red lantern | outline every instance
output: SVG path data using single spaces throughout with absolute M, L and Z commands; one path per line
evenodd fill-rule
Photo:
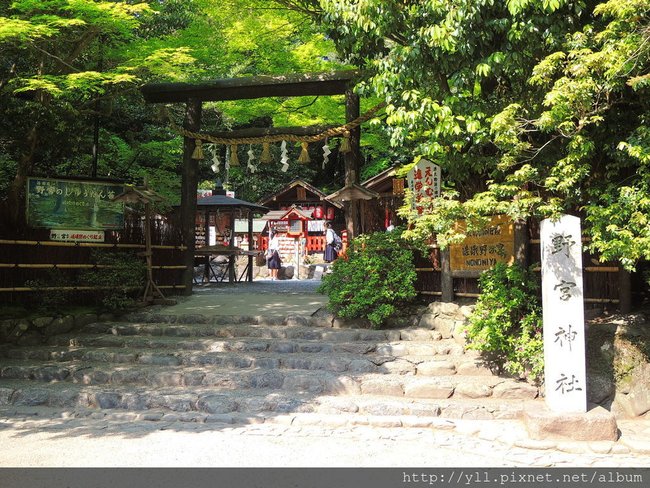
M 313 214 L 315 219 L 322 219 L 323 217 L 323 207 L 321 206 L 317 206 L 315 209 Z
M 327 210 L 327 220 L 334 220 L 335 216 L 335 211 L 334 207 L 328 207 Z

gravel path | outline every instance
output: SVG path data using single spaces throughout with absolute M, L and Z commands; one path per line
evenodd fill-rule
M 618 443 L 565 443 L 558 445 L 547 442 L 525 440 L 520 422 L 512 421 L 493 421 L 443 420 L 433 428 L 386 428 L 363 426 L 332 428 L 309 425 L 295 425 L 296 421 L 288 415 L 286 423 L 239 425 L 138 421 L 95 418 L 59 418 L 51 410 L 37 407 L 25 408 L 10 415 L 0 412 L 0 445 L 12 447 L 0 453 L 0 466 L 5 467 L 355 467 L 442 467 L 455 466 L 478 467 L 650 467 L 650 457 L 641 450 L 633 451 Z M 634 429 L 641 437 L 650 433 L 650 422 L 636 421 L 623 429 Z

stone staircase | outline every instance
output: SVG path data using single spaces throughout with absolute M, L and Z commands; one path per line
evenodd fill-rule
M 0 406 L 7 408 L 42 406 L 58 409 L 71 415 L 130 416 L 136 419 L 238 423 L 267 422 L 300 422 L 324 424 L 369 424 L 387 426 L 425 426 L 441 419 L 511 419 L 519 416 L 526 402 L 536 401 L 539 389 L 513 379 L 494 376 L 473 353 L 467 353 L 454 339 L 443 339 L 439 331 L 417 328 L 381 330 L 331 328 L 331 323 L 318 317 L 232 317 L 172 316 L 140 312 L 121 322 L 99 322 L 88 325 L 80 332 L 54 336 L 41 346 L 0 345 Z

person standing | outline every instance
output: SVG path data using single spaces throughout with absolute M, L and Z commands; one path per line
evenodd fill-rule
M 282 262 L 279 253 L 280 245 L 276 230 L 272 230 L 268 248 L 267 253 L 267 264 L 270 274 L 272 280 L 277 280 L 279 271 L 281 267 Z
M 337 259 L 339 250 L 338 243 L 340 240 L 334 230 L 333 230 L 330 222 L 326 222 L 324 225 L 325 229 L 325 240 L 324 261 L 328 263 L 332 262 Z

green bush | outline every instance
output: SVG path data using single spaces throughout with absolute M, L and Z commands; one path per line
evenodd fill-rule
M 539 282 L 533 271 L 517 265 L 498 264 L 490 270 L 483 273 L 479 280 L 480 296 L 471 318 L 467 332 L 468 348 L 479 351 L 488 364 L 500 373 L 505 372 L 525 378 L 534 383 L 543 382 L 543 344 L 541 307 L 539 301 Z
M 100 265 L 105 265 L 110 267 L 90 270 L 83 273 L 80 281 L 86 286 L 95 286 L 108 287 L 98 292 L 97 296 L 101 304 L 109 310 L 118 310 L 126 308 L 132 305 L 136 296 L 143 292 L 146 276 L 146 264 L 143 259 L 136 256 L 132 253 L 118 252 L 94 251 L 92 257 L 93 261 Z
M 329 296 L 329 309 L 338 316 L 345 318 L 366 318 L 376 327 L 381 326 L 388 317 L 395 314 L 405 305 L 417 296 L 414 285 L 416 278 L 412 248 L 402 239 L 399 231 L 361 235 L 352 241 L 345 254 L 335 261 L 332 267 L 332 273 L 325 276 L 319 291 Z
M 36 309 L 47 312 L 52 312 L 56 313 L 68 304 L 74 292 L 69 290 L 51 289 L 52 288 L 62 288 L 74 286 L 73 280 L 59 269 L 55 268 L 47 271 L 46 275 L 42 278 L 26 281 L 24 286 L 37 289 L 38 291 L 33 297 L 36 301 Z

